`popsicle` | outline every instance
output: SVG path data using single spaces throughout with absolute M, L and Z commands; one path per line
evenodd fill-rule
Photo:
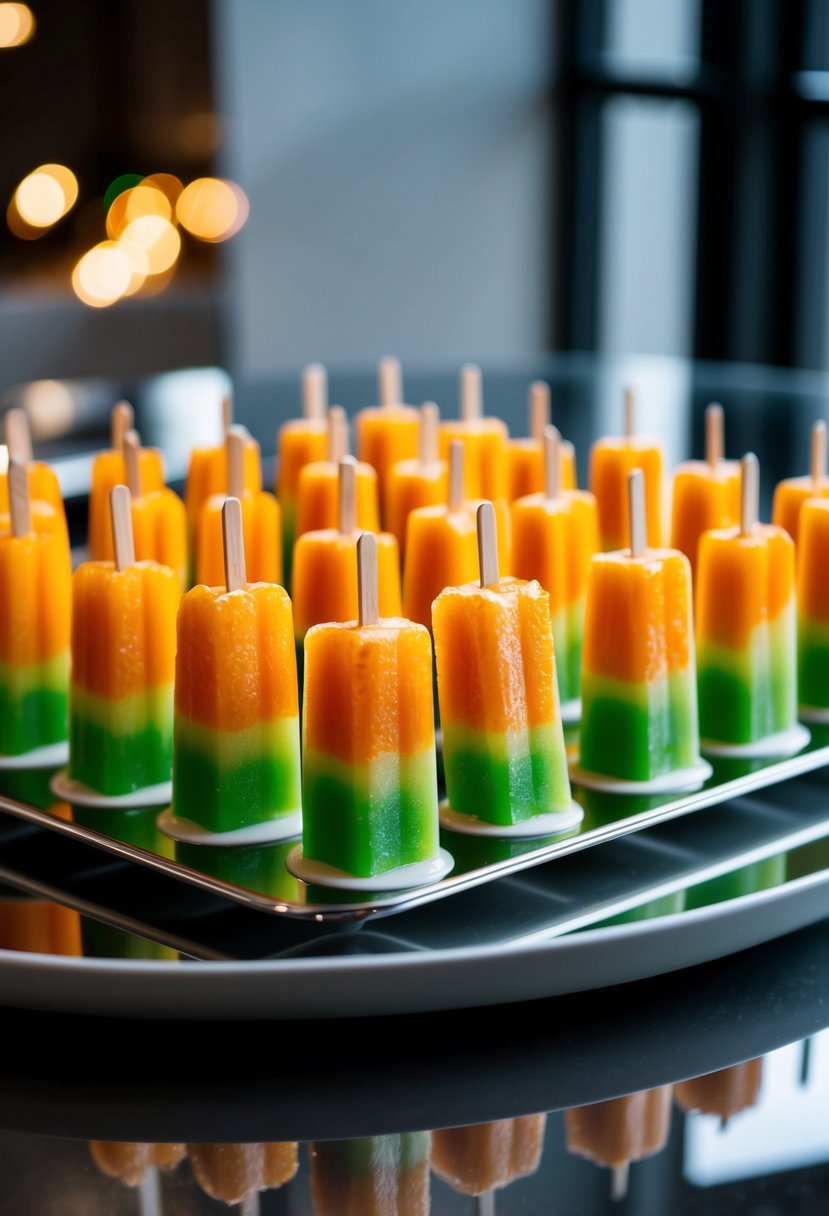
M 715 1114 L 719 1116 L 723 1128 L 733 1116 L 756 1105 L 760 1094 L 763 1070 L 763 1058 L 759 1057 L 701 1076 L 677 1083 L 674 1089 L 675 1103 L 687 1113 Z
M 0 899 L 0 949 L 21 952 L 79 957 L 83 955 L 79 913 L 69 907 L 38 898 L 20 895 Z
M 810 443 L 810 475 L 784 479 L 778 482 L 774 491 L 772 503 L 772 523 L 786 530 L 797 545 L 799 534 L 799 523 L 801 507 L 806 499 L 829 496 L 829 479 L 827 475 L 827 423 L 820 419 L 812 425 Z
M 646 793 L 698 787 L 711 774 L 711 766 L 700 758 L 690 562 L 681 551 L 648 547 L 646 539 L 645 483 L 642 469 L 634 469 L 628 474 L 630 548 L 610 553 L 597 553 L 591 560 L 587 576 L 581 689 L 582 705 L 578 763 L 572 773 L 575 783 Z
M 381 618 L 378 609 L 376 542 L 373 533 L 363 533 L 357 543 L 359 613 L 356 622 L 316 624 L 306 633 L 303 712 L 303 829 L 300 877 L 304 877 L 310 860 L 322 881 L 337 881 L 339 876 L 388 881 L 395 889 L 419 883 L 445 870 L 446 861 L 439 849 L 436 756 L 432 677 L 432 644 L 426 627 L 402 618 Z
M 186 1157 L 186 1145 L 157 1143 L 89 1141 L 89 1146 L 91 1157 L 100 1171 L 107 1176 L 119 1179 L 125 1186 L 136 1187 L 142 1183 L 148 1168 L 157 1167 L 168 1173 Z
M 221 586 L 196 585 L 183 596 L 178 614 L 173 745 L 173 830 L 180 826 L 174 821 L 184 819 L 209 832 L 230 832 L 252 825 L 269 823 L 275 838 L 293 834 L 301 802 L 297 676 L 291 601 L 284 589 L 276 584 L 246 582 L 241 501 L 231 497 L 223 505 L 225 577 Z
M 796 548 L 796 584 L 799 716 L 804 721 L 829 722 L 829 498 L 805 499 L 800 509 L 799 536 Z
M 625 424 L 623 436 L 598 438 L 591 447 L 589 459 L 589 487 L 598 503 L 601 546 L 603 551 L 616 551 L 625 547 L 629 534 L 628 505 L 628 476 L 633 469 L 641 469 L 643 474 L 646 516 L 646 538 L 648 547 L 657 548 L 664 544 L 663 459 L 662 448 L 656 440 L 636 435 L 634 423 L 634 400 L 632 390 L 626 389 L 624 400 Z
M 622 1199 L 627 1191 L 629 1165 L 658 1153 L 665 1147 L 670 1132 L 672 1109 L 672 1086 L 667 1085 L 590 1105 L 564 1110 L 566 1146 L 569 1151 L 613 1170 L 612 1197 Z
M 111 448 L 97 453 L 93 459 L 88 506 L 88 556 L 91 560 L 112 561 L 113 555 L 110 508 L 110 493 L 114 486 L 126 483 L 126 470 L 124 456 L 124 437 L 134 424 L 134 411 L 128 402 L 123 401 L 116 404 L 111 413 Z M 161 452 L 155 448 L 143 447 L 139 459 L 141 483 L 145 494 L 164 488 L 164 470 Z
M 356 543 L 361 533 L 356 526 L 356 462 L 353 456 L 346 456 L 339 463 L 339 515 L 337 528 L 306 532 L 297 538 L 295 553 L 293 600 L 294 627 L 297 646 L 301 649 L 308 629 L 319 623 L 353 621 L 358 614 Z M 399 617 L 402 611 L 399 549 L 396 538 L 389 533 L 377 533 L 376 538 L 377 549 L 379 612 L 382 617 Z
M 438 444 L 439 408 L 434 402 L 426 402 L 420 408 L 419 446 L 417 458 L 395 462 L 389 467 L 386 489 L 385 525 L 396 538 L 400 549 L 401 561 L 405 561 L 406 531 L 409 514 L 415 509 L 446 503 L 448 488 L 448 466 L 446 461 L 439 459 Z
M 251 582 L 282 583 L 283 574 L 282 531 L 279 504 L 273 494 L 265 490 L 254 492 L 246 489 L 245 464 L 246 454 L 253 441 L 244 427 L 233 425 L 228 428 L 225 445 L 227 452 L 227 491 L 211 495 L 202 505 L 198 528 L 195 581 L 210 587 L 221 585 L 224 580 L 224 553 L 222 523 L 223 506 L 229 496 L 238 499 L 242 506 L 246 569 Z
M 460 440 L 453 440 L 449 449 L 448 498 L 440 505 L 416 508 L 408 515 L 406 555 L 403 567 L 403 615 L 432 630 L 432 603 L 443 587 L 472 582 L 478 575 L 477 532 L 475 516 L 463 497 L 464 446 Z
M 535 578 L 549 594 L 556 659 L 556 669 L 562 717 L 566 721 L 576 719 L 580 712 L 581 663 L 586 585 L 591 558 L 599 549 L 598 509 L 594 496 L 589 492 L 563 488 L 559 433 L 555 427 L 546 427 L 543 442 L 545 474 L 543 491 L 514 500 L 511 505 L 513 553 L 512 572 L 515 577 L 529 581 Z
M 188 1144 L 187 1150 L 195 1179 L 203 1191 L 212 1198 L 231 1204 L 237 1204 L 264 1190 L 283 1186 L 295 1176 L 299 1167 L 298 1146 L 296 1142 L 225 1144 Z
M 11 408 L 4 416 L 4 435 L 9 461 L 15 460 L 26 468 L 28 479 L 28 493 L 31 501 L 42 501 L 48 503 L 59 517 L 65 518 L 65 508 L 57 472 L 48 462 L 33 460 L 32 443 L 27 415 L 22 408 Z M 0 514 L 7 514 L 9 510 L 8 475 L 4 472 L 0 477 Z
M 507 499 L 508 491 L 507 472 L 507 443 L 509 436 L 508 428 L 501 418 L 484 415 L 481 369 L 472 363 L 463 366 L 460 373 L 460 419 L 443 419 L 440 424 L 440 451 L 442 458 L 448 460 L 449 446 L 453 439 L 460 439 L 464 446 L 464 496 L 471 500 L 489 500 L 495 502 Z
M 713 402 L 705 410 L 705 461 L 691 460 L 676 466 L 672 481 L 670 546 L 681 551 L 690 559 L 693 580 L 696 572 L 697 554 L 700 535 L 707 530 L 730 527 L 739 521 L 740 499 L 740 463 L 724 460 L 724 417 L 722 407 Z
M 227 435 L 233 423 L 233 400 L 229 393 L 222 398 L 222 442 L 214 446 L 196 446 L 191 449 L 186 480 L 184 497 L 188 522 L 189 550 L 194 569 L 198 550 L 198 531 L 203 505 L 212 495 L 228 493 L 228 464 Z M 244 470 L 243 475 L 245 491 L 256 494 L 262 490 L 262 470 L 260 445 L 249 435 L 244 450 Z
M 71 557 L 64 517 L 46 502 L 30 500 L 28 476 L 24 465 L 14 460 L 9 464 L 9 514 L 0 517 L 0 756 L 19 756 L 66 742 L 68 735 L 68 694 L 71 618 Z
M 552 829 L 560 818 L 569 822 L 573 808 L 556 683 L 556 665 L 548 594 L 538 582 L 500 577 L 494 508 L 486 501 L 478 507 L 476 520 L 479 557 L 479 580 L 442 589 L 433 603 L 432 616 L 448 810 L 453 816 L 472 816 L 476 822 L 514 829 L 515 825 Z
M 136 561 L 153 561 L 171 568 L 178 578 L 182 591 L 186 588 L 188 575 L 187 523 L 184 502 L 174 491 L 167 487 L 145 493 L 142 482 L 140 437 L 133 428 L 124 435 L 123 446 L 127 488 L 130 492 L 132 530 Z
M 279 427 L 277 439 L 277 467 L 275 489 L 282 516 L 283 560 L 286 588 L 290 588 L 295 533 L 298 483 L 301 469 L 307 464 L 325 460 L 328 448 L 328 425 L 327 421 L 328 399 L 327 371 L 323 365 L 315 363 L 305 367 L 302 374 L 302 417 L 287 421 Z
M 741 462 L 741 518 L 738 526 L 704 533 L 699 543 L 696 600 L 696 633 L 700 732 L 705 750 L 739 754 L 777 755 L 799 750 L 808 739 L 808 731 L 798 723 L 796 584 L 795 545 L 789 533 L 780 526 L 759 524 L 759 470 L 756 456 L 749 452 Z
M 328 412 L 328 446 L 326 459 L 306 464 L 300 472 L 297 491 L 295 538 L 306 532 L 338 527 L 339 463 L 348 453 L 348 427 L 345 411 L 339 406 L 331 406 Z M 356 527 L 375 532 L 380 531 L 380 512 L 377 474 L 374 467 L 359 460 L 355 467 L 356 507 Z
M 356 413 L 355 422 L 356 453 L 359 461 L 374 468 L 377 474 L 381 521 L 384 527 L 388 527 L 388 477 L 392 465 L 403 460 L 411 460 L 417 458 L 420 421 L 418 411 L 410 405 L 404 404 L 401 369 L 397 358 L 391 356 L 381 359 L 378 366 L 379 406 L 366 407 Z
M 118 485 L 110 492 L 115 555 L 114 562 L 83 561 L 72 575 L 72 662 L 70 686 L 70 751 L 68 777 L 107 797 L 118 796 L 171 781 L 173 692 L 175 670 L 176 616 L 181 596 L 181 584 L 176 574 L 167 566 L 148 560 L 136 561 L 133 541 L 129 489 Z
M 510 502 L 544 490 L 544 430 L 550 423 L 550 385 L 537 379 L 530 386 L 528 396 L 529 436 L 525 438 L 510 438 L 507 442 L 507 497 Z M 575 450 L 571 443 L 562 440 L 560 448 L 562 466 L 561 483 L 563 489 L 575 489 L 577 485 Z
M 430 1137 L 428 1131 L 397 1133 L 346 1140 L 315 1141 L 309 1145 L 310 1188 L 315 1216 L 430 1216 Z
M 475 1125 L 433 1130 L 431 1159 L 432 1171 L 459 1193 L 476 1197 L 504 1187 L 519 1177 L 525 1177 L 537 1172 L 542 1156 L 547 1119 L 546 1114 L 536 1114 Z

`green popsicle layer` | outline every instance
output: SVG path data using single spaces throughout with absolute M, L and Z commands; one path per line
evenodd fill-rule
M 750 743 L 794 726 L 797 719 L 797 640 L 793 609 L 786 609 L 771 625 L 756 627 L 747 647 L 740 649 L 725 647 L 701 640 L 697 649 L 697 672 L 700 733 L 705 739 L 732 744 Z
M 173 688 L 171 684 L 137 696 L 114 701 L 76 686 L 72 688 L 70 700 L 70 776 L 106 796 L 118 796 L 170 780 L 172 764 Z
M 173 815 L 191 820 L 210 831 L 225 832 L 268 821 L 298 811 L 301 805 L 299 736 L 298 718 L 280 718 L 260 723 L 236 732 L 221 731 L 199 724 L 179 714 L 175 720 L 173 755 Z
M 435 750 L 411 756 L 384 755 L 364 764 L 349 765 L 325 753 L 311 749 L 303 756 L 303 854 L 306 859 L 322 862 L 358 877 L 371 877 L 408 864 L 435 858 L 438 854 L 437 783 Z
M 697 698 L 692 667 L 647 683 L 621 680 L 585 673 L 582 680 L 582 710 L 579 764 L 585 770 L 630 781 L 647 781 L 699 763 L 699 734 L 697 720 Z
M 829 708 L 829 624 L 801 619 L 798 629 L 798 697 L 801 705 L 819 708 Z
M 67 652 L 40 663 L 28 665 L 0 663 L 0 755 L 19 755 L 37 748 L 66 740 L 68 736 L 68 698 L 69 656 Z
M 444 766 L 448 804 L 453 811 L 474 816 L 488 823 L 504 826 L 524 822 L 536 815 L 570 809 L 572 802 L 563 733 L 560 723 L 549 724 L 528 730 L 499 733 L 479 731 L 469 727 L 443 721 L 442 725 Z
M 330 1184 L 340 1179 L 345 1182 L 363 1179 L 372 1184 L 372 1196 L 380 1190 L 385 1194 L 393 1187 L 401 1175 L 426 1163 L 430 1158 L 430 1136 L 428 1132 L 413 1133 L 392 1134 L 348 1140 L 319 1142 L 312 1146 L 312 1155 L 317 1172 L 324 1169 Z

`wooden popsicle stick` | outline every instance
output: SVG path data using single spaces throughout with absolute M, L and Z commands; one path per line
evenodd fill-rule
M 741 505 L 740 528 L 742 535 L 746 536 L 750 535 L 755 531 L 759 518 L 759 463 L 755 454 L 750 452 L 745 455 L 741 462 Z
M 388 356 L 381 359 L 378 364 L 378 383 L 380 404 L 384 408 L 392 408 L 401 404 L 403 399 L 402 378 L 402 372 L 399 360 L 394 356 Z
M 221 407 L 222 421 L 222 435 L 226 438 L 229 431 L 233 424 L 233 398 L 230 392 L 223 395 Z
M 234 496 L 228 496 L 222 506 L 222 529 L 226 591 L 231 592 L 244 589 L 246 585 L 246 576 L 242 508 L 239 498 Z
M 132 428 L 134 423 L 134 412 L 132 407 L 127 401 L 120 401 L 114 406 L 111 416 L 111 443 L 113 451 L 122 451 L 124 436 L 128 430 Z
M 320 421 L 325 419 L 328 407 L 328 384 L 326 367 L 319 363 L 312 363 L 305 367 L 302 374 L 302 405 L 303 417 L 309 420 Z
M 627 1193 L 629 1181 L 629 1161 L 612 1168 L 611 1177 L 611 1197 L 612 1201 L 618 1202 L 624 1199 Z
M 328 411 L 328 462 L 338 464 L 348 452 L 348 425 L 345 410 L 340 405 L 332 405 Z
M 420 417 L 418 437 L 418 453 L 420 462 L 425 465 L 430 465 L 436 462 L 439 456 L 438 440 L 439 432 L 440 411 L 436 403 L 429 401 L 423 403 L 420 408 Z
M 632 388 L 628 386 L 624 390 L 624 438 L 629 441 L 632 440 L 635 434 L 634 401 L 634 394 Z
M 341 534 L 350 535 L 356 530 L 356 459 L 350 455 L 346 455 L 340 460 L 338 470 L 338 530 Z
M 463 366 L 460 373 L 460 416 L 463 421 L 473 421 L 482 417 L 483 413 L 483 399 L 481 370 L 479 366 L 470 362 Z
M 551 394 L 550 387 L 545 381 L 536 381 L 531 384 L 529 394 L 529 436 L 541 444 L 544 439 L 545 428 L 549 425 L 551 417 Z
M 449 452 L 448 505 L 450 513 L 457 513 L 461 511 L 464 499 L 464 486 L 463 482 L 464 470 L 464 456 L 463 441 L 459 439 L 450 440 Z
M 372 532 L 362 532 L 357 541 L 359 625 L 364 626 L 376 625 L 379 621 L 379 601 L 376 538 Z
M 132 428 L 126 432 L 123 442 L 123 451 L 127 486 L 132 498 L 141 497 L 140 458 L 140 438 L 137 432 Z
M 131 512 L 131 496 L 127 485 L 117 485 L 110 491 L 110 507 L 115 566 L 117 571 L 123 571 L 135 562 L 134 542 Z
M 245 427 L 234 425 L 229 428 L 226 438 L 226 444 L 228 471 L 227 482 L 227 492 L 229 496 L 241 499 L 244 495 L 244 466 L 245 448 L 249 435 Z
M 827 425 L 823 420 L 819 420 L 813 424 L 811 435 L 811 479 L 815 489 L 819 489 L 826 478 L 827 470 Z
M 481 587 L 496 586 L 500 582 L 498 547 L 495 509 L 492 501 L 484 501 L 478 506 L 476 514 L 480 581 Z
M 26 466 L 16 459 L 12 459 L 9 464 L 8 473 L 8 484 L 11 524 L 13 535 L 19 538 L 32 532 L 31 509 L 28 480 L 28 472 Z
M 5 415 L 5 440 L 8 450 L 9 460 L 15 460 L 26 466 L 32 462 L 32 449 L 31 434 L 27 417 L 25 411 L 21 408 L 14 408 L 7 411 Z
M 557 499 L 561 492 L 561 438 L 560 433 L 556 427 L 549 425 L 544 428 L 543 436 L 544 458 L 544 475 L 545 497 L 549 500 Z
M 628 490 L 630 549 L 631 557 L 635 558 L 643 555 L 647 548 L 647 538 L 644 473 L 641 469 L 637 468 L 630 471 L 628 478 Z
M 724 413 L 722 407 L 719 403 L 711 402 L 705 410 L 705 452 L 706 460 L 712 472 L 716 472 L 719 465 L 724 456 Z

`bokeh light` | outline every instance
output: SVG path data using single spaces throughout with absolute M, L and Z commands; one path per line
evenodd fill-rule
M 249 204 L 245 193 L 234 183 L 222 179 L 206 177 L 197 179 L 186 186 L 179 197 L 176 206 L 176 215 L 179 222 L 190 234 L 204 241 L 214 243 L 226 240 L 238 232 L 245 222 L 249 213 Z
M 147 176 L 142 183 L 147 186 L 154 186 L 165 194 L 171 206 L 171 214 L 183 189 L 183 183 L 177 176 L 167 173 L 156 173 Z
M 33 440 L 53 440 L 66 434 L 70 431 L 75 419 L 75 403 L 70 386 L 64 382 L 52 380 L 41 380 L 28 383 L 23 394 L 23 405 L 29 420 Z
M 24 224 L 31 228 L 48 228 L 58 222 L 74 205 L 78 196 L 78 182 L 73 172 L 65 166 L 58 164 L 47 164 L 39 167 L 25 177 L 18 186 L 13 197 L 13 208 Z
M 108 211 L 117 197 L 124 191 L 141 183 L 145 176 L 141 174 L 124 174 L 113 180 L 107 188 L 104 195 L 104 210 Z
M 32 11 L 29 6 L 23 3 L 5 3 L 0 3 L 0 48 L 7 48 L 20 46 L 29 41 L 35 32 L 36 22 Z
M 132 242 L 145 251 L 148 264 L 148 274 L 153 275 L 160 274 L 170 269 L 178 258 L 181 248 L 181 240 L 178 230 L 169 220 L 160 215 L 146 214 L 130 222 L 122 233 L 122 239 L 126 242 Z
M 106 220 L 107 235 L 113 240 L 122 236 L 131 222 L 147 215 L 159 216 L 168 221 L 172 219 L 172 206 L 166 194 L 156 184 L 148 184 L 146 179 L 138 185 L 126 189 L 115 198 L 107 213 Z
M 100 308 L 112 305 L 129 291 L 133 278 L 133 269 L 128 254 L 113 241 L 104 241 L 95 246 L 81 257 L 75 266 L 72 275 L 72 286 L 78 298 L 90 307 Z

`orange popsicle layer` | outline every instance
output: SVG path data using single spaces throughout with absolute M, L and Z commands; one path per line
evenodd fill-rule
M 319 623 L 355 621 L 358 616 L 358 591 L 356 545 L 360 532 L 344 533 L 329 529 L 305 533 L 298 539 L 295 550 L 292 596 L 295 634 L 298 641 L 302 640 L 310 627 Z M 400 557 L 396 538 L 388 533 L 379 533 L 375 536 L 377 549 L 379 611 L 382 617 L 399 617 L 401 613 Z
M 829 496 L 829 480 L 823 479 L 817 482 L 812 477 L 804 476 L 781 480 L 775 487 L 772 506 L 772 523 L 784 529 L 791 537 L 794 542 L 798 542 L 800 511 L 805 501 L 810 498 Z
M 672 487 L 670 545 L 684 553 L 690 561 L 693 575 L 696 570 L 699 539 L 702 533 L 709 530 L 729 527 L 739 522 L 741 477 L 739 462 L 719 461 L 715 468 L 705 461 L 688 461 L 678 466 L 674 473 Z
M 163 489 L 131 498 L 131 512 L 135 557 L 137 561 L 154 561 L 173 570 L 183 591 L 188 575 L 188 549 L 186 511 L 182 499 L 169 488 Z
M 406 617 L 432 630 L 432 602 L 445 587 L 463 584 L 474 580 L 478 571 L 477 533 L 474 513 L 467 509 L 454 512 L 445 505 L 415 509 L 408 518 L 406 555 L 403 571 L 403 612 Z
M 115 485 L 127 484 L 127 473 L 123 452 L 110 449 L 97 454 L 93 461 L 89 499 L 88 528 L 88 551 L 90 560 L 111 561 L 114 555 L 110 511 L 110 494 Z M 142 489 L 145 494 L 165 488 L 162 454 L 158 449 L 145 447 L 139 450 L 139 476 Z
M 337 527 L 339 512 L 339 462 L 325 460 L 306 465 L 301 471 L 298 484 L 296 523 L 296 537 L 308 531 L 317 531 Z M 377 473 L 371 465 L 358 461 L 355 466 L 356 525 L 359 530 L 380 532 L 380 511 Z
M 59 516 L 65 516 L 65 508 L 57 474 L 52 466 L 44 462 L 30 462 L 27 467 L 29 496 L 30 500 L 47 502 Z M 8 475 L 4 472 L 0 477 L 0 514 L 9 514 Z
M 228 456 L 226 443 L 215 447 L 196 447 L 191 450 L 185 489 L 185 502 L 192 555 L 197 553 L 197 534 L 203 505 L 211 496 L 228 493 Z M 252 437 L 248 437 L 244 445 L 243 468 L 244 491 L 256 494 L 262 490 L 261 452 L 258 442 Z M 151 488 L 144 479 L 142 469 L 142 486 L 145 490 Z
M 442 459 L 429 463 L 414 459 L 397 462 L 390 467 L 387 481 L 385 522 L 387 530 L 396 537 L 400 549 L 401 559 L 405 561 L 406 534 L 408 518 L 412 511 L 424 507 L 446 503 L 448 492 L 448 467 Z
M 507 499 L 511 502 L 523 497 L 542 492 L 545 486 L 543 441 L 527 438 L 509 439 L 507 446 Z M 561 487 L 566 490 L 577 489 L 576 455 L 573 444 L 568 441 L 561 441 Z
M 275 497 L 267 491 L 252 493 L 246 491 L 241 498 L 246 570 L 250 582 L 283 583 L 283 557 L 280 507 Z M 211 587 L 223 586 L 225 577 L 222 525 L 222 509 L 226 498 L 226 494 L 217 494 L 210 497 L 203 505 L 198 531 L 198 545 L 196 559 L 195 582 Z
M 455 439 L 462 440 L 464 451 L 463 460 L 465 497 L 472 500 L 506 500 L 508 496 L 507 463 L 507 445 L 509 434 L 506 424 L 498 417 L 482 417 L 477 419 L 441 420 L 439 427 L 439 444 L 441 458 L 448 462 L 451 441 Z
M 413 406 L 401 405 L 369 407 L 358 412 L 355 419 L 356 452 L 358 460 L 374 468 L 377 474 L 382 523 L 386 526 L 388 503 L 388 478 L 392 466 L 401 461 L 414 459 L 417 455 L 420 423 L 419 413 Z
M 604 551 L 620 550 L 626 545 L 629 534 L 628 481 L 631 470 L 641 468 L 644 475 L 647 545 L 658 549 L 663 543 L 663 458 L 661 448 L 654 441 L 638 438 L 606 438 L 596 441 L 591 449 L 589 465 L 589 488 L 598 503 L 601 546 Z

